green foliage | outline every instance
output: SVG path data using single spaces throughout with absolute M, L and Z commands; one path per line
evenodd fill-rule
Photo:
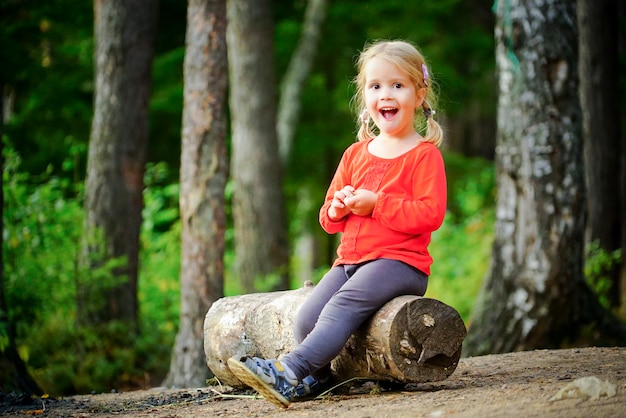
M 48 173 L 36 177 L 20 171 L 20 156 L 7 144 L 5 148 L 5 169 L 3 175 L 5 193 L 4 230 L 5 289 L 11 322 L 16 325 L 18 349 L 33 375 L 44 390 L 54 394 L 85 393 L 145 385 L 157 385 L 166 373 L 178 321 L 179 292 L 180 226 L 178 219 L 178 185 L 160 184 L 168 175 L 165 165 L 156 165 L 147 169 L 142 247 L 142 263 L 139 296 L 143 332 L 137 333 L 127 324 L 113 322 L 95 327 L 77 326 L 77 285 L 80 278 L 84 283 L 87 273 L 81 272 L 78 262 L 82 232 L 83 212 L 80 198 L 72 193 L 73 184 Z M 100 290 L 116 282 L 111 271 L 124 260 L 113 260 L 89 271 L 88 275 Z M 94 283 L 90 285 L 89 291 L 95 291 Z
M 597 296 L 601 305 L 606 309 L 610 309 L 609 293 L 612 286 L 612 278 L 607 275 L 614 267 L 622 262 L 622 254 L 621 249 L 610 251 L 601 248 L 598 242 L 594 241 L 589 246 L 587 250 L 587 254 L 584 267 L 584 273 L 586 281 Z
M 141 373 L 139 367 L 141 361 L 135 350 L 132 338 L 135 334 L 128 325 L 118 322 L 111 322 L 94 327 L 76 326 L 75 318 L 66 316 L 61 312 L 48 312 L 50 318 L 39 326 L 36 333 L 31 333 L 27 341 L 29 349 L 28 365 L 35 378 L 46 391 L 54 395 L 63 394 L 100 392 L 107 392 L 114 388 L 134 386 L 131 380 Z
M 20 154 L 30 156 L 22 163 L 25 171 L 36 174 L 50 169 L 60 176 L 60 167 L 67 154 L 67 149 L 76 144 L 87 144 L 91 117 L 93 82 L 92 72 L 93 42 L 93 5 L 88 2 L 73 3 L 67 0 L 52 0 L 45 2 L 25 0 L 0 3 L 0 45 L 1 79 L 6 88 L 5 93 L 10 95 L 11 117 L 5 127 L 5 133 L 9 135 Z
M 457 219 L 464 219 L 472 217 L 484 208 L 492 208 L 495 203 L 495 168 L 492 162 L 479 158 L 469 158 L 453 152 L 445 152 L 444 156 L 448 186 L 448 209 L 453 222 Z
M 489 266 L 493 237 L 492 232 L 494 217 L 493 208 L 484 208 L 474 216 L 455 223 L 452 216 L 448 214 L 442 227 L 433 234 L 430 250 L 434 262 L 431 268 L 431 275 L 429 279 L 429 286 L 425 296 L 435 298 L 455 308 L 467 325 L 469 321 L 471 312 Z
M 145 362 L 145 371 L 151 375 L 153 379 L 162 380 L 168 370 L 171 349 L 178 329 L 180 298 L 180 281 L 181 227 L 178 202 L 179 192 L 179 183 L 168 183 L 170 175 L 168 166 L 163 163 L 149 165 L 146 171 L 145 182 L 143 219 L 141 235 L 141 245 L 139 281 L 139 302 L 141 313 L 141 328 L 143 332 L 137 348 Z
M 5 169 L 3 175 L 5 196 L 4 219 L 4 247 L 5 289 L 10 310 L 9 317 L 17 327 L 18 336 L 28 332 L 37 324 L 45 322 L 47 313 L 54 310 L 59 306 L 65 306 L 67 301 L 75 299 L 75 275 L 79 241 L 82 224 L 82 212 L 78 201 L 66 198 L 68 183 L 47 173 L 38 179 L 30 175 L 19 171 L 20 158 L 11 148 L 5 145 Z M 40 186 L 33 186 L 31 182 L 42 182 Z M 66 315 L 71 316 L 72 312 L 66 311 Z
M 469 159 L 456 154 L 446 153 L 445 157 L 448 180 L 448 212 L 441 228 L 433 234 L 429 249 L 434 260 L 426 296 L 438 299 L 454 307 L 467 324 L 477 295 L 489 266 L 493 239 L 494 212 L 495 200 L 494 166 L 492 162 L 479 159 Z

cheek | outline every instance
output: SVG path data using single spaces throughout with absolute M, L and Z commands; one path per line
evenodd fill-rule
M 425 101 L 426 94 L 427 92 L 425 88 L 421 88 L 416 94 L 416 99 L 415 97 L 416 103 L 416 108 L 418 108 L 422 106 L 424 99 Z

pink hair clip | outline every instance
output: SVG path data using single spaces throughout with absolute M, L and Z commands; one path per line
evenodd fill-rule
M 423 62 L 422 67 L 423 77 L 424 83 L 427 87 L 428 85 L 429 73 L 427 67 Z

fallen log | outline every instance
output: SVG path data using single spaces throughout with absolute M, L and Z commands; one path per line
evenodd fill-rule
M 332 372 L 339 381 L 357 377 L 366 379 L 405 383 L 429 382 L 443 380 L 453 373 L 461 356 L 462 342 L 466 334 L 465 325 L 455 309 L 436 299 L 407 295 L 390 300 L 352 335 L 341 352 L 331 363 Z M 292 326 L 298 309 L 314 287 L 310 282 L 301 289 L 287 291 L 250 294 L 222 298 L 215 302 L 206 314 L 204 325 L 204 347 L 207 365 L 214 375 L 224 384 L 236 387 L 244 386 L 230 371 L 226 363 L 231 356 L 258 356 L 266 358 L 278 358 L 295 348 Z

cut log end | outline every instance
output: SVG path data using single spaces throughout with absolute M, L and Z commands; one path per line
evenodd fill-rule
M 438 300 L 413 296 L 402 296 L 387 303 L 372 318 L 351 337 L 343 351 L 333 362 L 333 369 L 337 375 L 346 378 L 361 374 L 365 377 L 382 380 L 391 380 L 404 383 L 416 383 L 443 380 L 453 373 L 461 356 L 462 342 L 466 335 L 466 328 L 458 313 L 452 308 Z

